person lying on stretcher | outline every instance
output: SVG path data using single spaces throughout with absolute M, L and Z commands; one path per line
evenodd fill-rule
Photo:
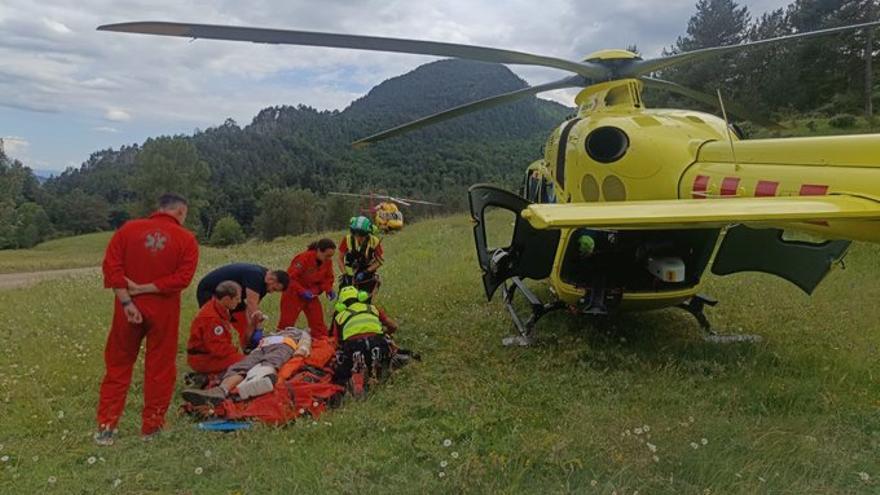
M 293 327 L 289 327 L 277 333 L 262 338 L 257 348 L 243 359 L 228 368 L 219 386 L 206 389 L 187 389 L 182 392 L 184 400 L 194 405 L 219 404 L 231 396 L 232 392 L 237 392 L 237 398 L 246 399 L 271 392 L 278 378 L 279 370 L 290 360 L 298 356 L 305 357 L 310 356 L 312 340 L 309 331 Z

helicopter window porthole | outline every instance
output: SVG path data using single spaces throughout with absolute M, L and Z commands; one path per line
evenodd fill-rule
M 625 154 L 629 146 L 629 139 L 625 132 L 616 127 L 605 126 L 595 129 L 588 135 L 585 141 L 585 148 L 588 155 L 597 162 L 602 163 L 612 163 L 622 158 Z

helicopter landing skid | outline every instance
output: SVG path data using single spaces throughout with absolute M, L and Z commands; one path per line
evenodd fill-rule
M 504 304 L 510 314 L 518 334 L 509 336 L 502 339 L 502 345 L 507 346 L 531 346 L 534 342 L 533 332 L 537 321 L 546 314 L 556 310 L 565 308 L 565 304 L 560 301 L 549 303 L 543 303 L 524 283 L 519 277 L 511 277 L 510 284 L 505 283 L 501 286 Z M 530 305 L 531 315 L 524 321 L 514 308 L 513 301 L 517 291 L 521 292 Z
M 704 311 L 706 306 L 714 306 L 718 304 L 718 300 L 700 294 L 694 296 L 686 302 L 678 304 L 677 307 L 686 311 L 695 317 L 703 332 L 703 337 L 704 341 L 712 343 L 721 344 L 744 342 L 749 342 L 756 343 L 761 341 L 762 337 L 758 335 L 744 334 L 719 334 L 713 328 Z

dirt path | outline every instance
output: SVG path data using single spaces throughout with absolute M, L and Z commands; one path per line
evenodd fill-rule
M 96 273 L 100 267 L 86 267 L 84 268 L 79 268 L 52 270 L 33 272 L 28 272 L 0 274 L 0 290 L 4 290 L 29 286 L 38 282 L 44 280 L 66 276 L 92 273 Z

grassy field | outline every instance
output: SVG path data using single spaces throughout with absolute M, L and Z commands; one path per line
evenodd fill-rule
M 96 266 L 100 265 L 105 247 L 112 233 L 108 232 L 103 232 L 73 237 L 63 238 L 43 243 L 32 249 L 12 250 L 0 250 L 0 273 L 25 272 Z
M 764 343 L 721 346 L 703 343 L 691 318 L 677 310 L 623 316 L 601 329 L 561 312 L 542 321 L 540 346 L 528 349 L 503 349 L 499 339 L 512 330 L 502 305 L 483 300 L 468 219 L 461 216 L 422 222 L 384 241 L 387 253 L 382 301 L 402 325 L 400 341 L 423 355 L 424 362 L 403 370 L 371 397 L 320 418 L 280 428 L 258 426 L 252 431 L 225 435 L 197 432 L 188 418 L 170 415 L 170 431 L 156 442 L 143 444 L 138 435 L 141 382 L 138 370 L 119 439 L 114 448 L 95 448 L 90 439 L 112 298 L 94 274 L 0 294 L 0 477 L 0 493 L 552 493 L 683 494 L 780 493 L 801 494 L 880 493 L 880 249 L 856 245 L 843 271 L 834 271 L 811 299 L 786 283 L 762 274 L 707 279 L 705 292 L 722 299 L 709 315 L 719 327 L 762 334 Z M 281 267 L 308 239 L 290 238 L 267 244 L 249 244 L 226 250 L 203 249 L 200 272 L 230 260 L 250 260 Z M 184 321 L 195 312 L 194 294 L 185 293 Z M 264 306 L 277 315 L 277 298 L 269 297 Z
M 879 120 L 873 123 L 862 117 L 855 117 L 852 127 L 835 127 L 830 124 L 831 118 L 799 118 L 780 122 L 785 128 L 774 130 L 756 127 L 749 137 L 752 139 L 786 137 L 805 137 L 848 134 L 878 133 Z

